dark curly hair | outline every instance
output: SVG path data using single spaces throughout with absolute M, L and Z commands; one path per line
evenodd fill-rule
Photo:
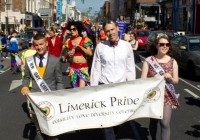
M 135 40 L 137 40 L 137 36 L 136 32 L 132 31 L 131 32 L 130 34 L 133 34 L 135 38 Z
M 71 26 L 75 26 L 78 31 L 79 36 L 82 36 L 83 25 L 81 21 L 70 21 L 72 22 L 68 22 L 67 30 L 68 28 L 68 30 L 72 31 L 70 30 Z
M 168 50 L 167 55 L 171 56 L 173 49 L 172 51 L 172 47 L 169 39 L 167 36 L 168 35 L 162 35 L 158 37 L 157 37 L 155 41 L 150 44 L 149 49 L 149 53 L 154 56 L 155 55 L 159 52 L 158 51 L 156 47 L 157 46 L 160 39 L 164 39 L 168 40 L 169 44 L 170 42 L 169 51 Z

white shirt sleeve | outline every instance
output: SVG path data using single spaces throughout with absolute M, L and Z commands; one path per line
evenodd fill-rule
M 93 61 L 92 65 L 91 72 L 90 82 L 91 86 L 94 86 L 98 85 L 100 76 L 101 74 L 101 62 L 100 58 L 99 49 L 101 47 L 100 44 L 98 44 L 95 50 L 94 57 L 93 56 Z
M 129 43 L 128 45 L 128 50 L 129 54 L 128 52 L 127 66 L 127 71 L 126 78 L 128 81 L 133 80 L 137 79 L 136 78 L 136 74 L 135 65 L 134 56 L 131 45 Z

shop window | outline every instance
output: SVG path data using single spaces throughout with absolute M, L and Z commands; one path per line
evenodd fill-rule
M 11 10 L 12 8 L 12 0 L 7 0 L 6 10 Z

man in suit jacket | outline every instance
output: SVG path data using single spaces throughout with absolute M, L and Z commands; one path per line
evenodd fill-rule
M 37 52 L 33 57 L 35 64 L 36 67 L 41 78 L 44 80 L 51 91 L 56 90 L 64 89 L 64 85 L 62 79 L 62 75 L 61 64 L 58 58 L 49 54 L 48 51 L 48 43 L 46 40 L 45 36 L 42 34 L 38 34 L 34 36 L 34 38 L 33 42 Z M 25 65 L 25 66 L 23 82 L 23 86 L 21 90 L 22 95 L 27 96 L 28 96 L 29 92 L 39 92 L 41 91 L 40 88 L 35 80 L 32 76 L 31 71 L 29 68 L 28 64 Z M 43 140 L 39 127 L 35 113 L 34 112 L 32 119 L 35 124 L 37 133 L 37 135 L 36 139 L 41 140 Z M 33 79 L 32 82 L 32 87 L 33 88 L 29 89 L 29 84 L 31 79 Z M 49 139 L 57 139 L 55 138 L 49 137 Z M 28 58 L 25 59 L 29 59 L 29 56 Z

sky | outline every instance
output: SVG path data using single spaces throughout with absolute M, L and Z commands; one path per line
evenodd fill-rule
M 106 0 L 84 0 L 84 4 L 80 1 L 82 0 L 76 0 L 76 5 L 77 9 L 81 11 L 82 12 L 87 12 L 90 6 L 91 7 L 92 7 L 91 13 L 92 15 L 96 12 L 95 11 L 99 12 L 100 8 L 100 6 L 101 8 Z

